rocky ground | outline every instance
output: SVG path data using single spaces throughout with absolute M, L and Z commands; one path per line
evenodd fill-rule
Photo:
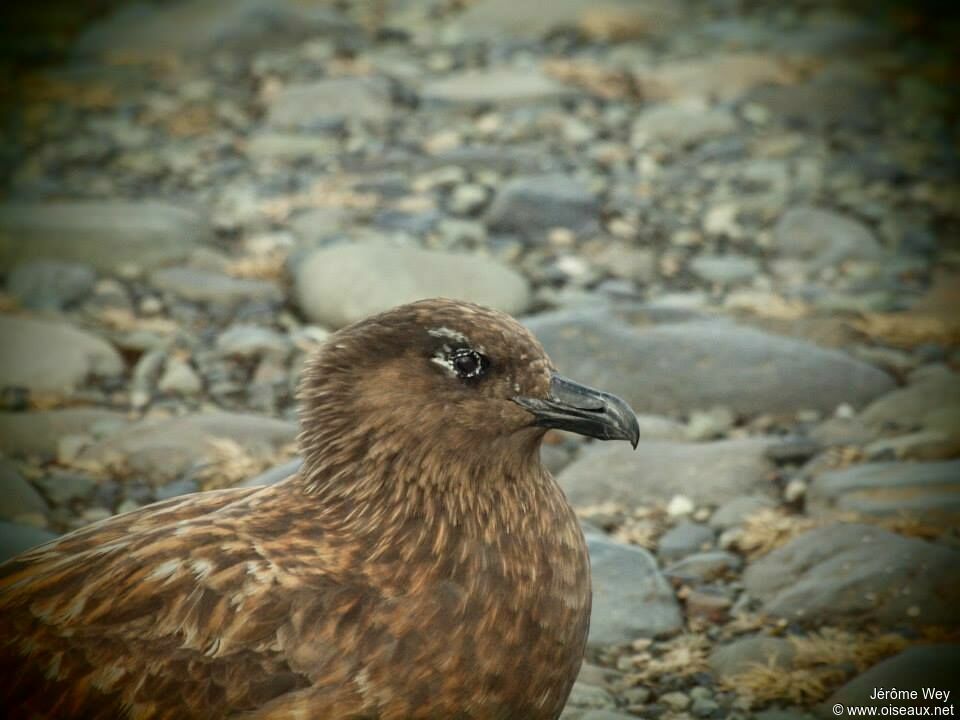
M 552 0 L 544 5 L 496 0 L 327 4 L 281 0 L 226 3 L 187 0 L 150 7 L 126 6 L 86 27 L 62 64 L 18 75 L 17 106 L 6 112 L 0 235 L 3 313 L 0 317 L 0 538 L 5 556 L 62 532 L 156 500 L 212 487 L 276 481 L 296 467 L 295 385 L 304 358 L 329 332 L 379 309 L 418 297 L 453 294 L 523 316 L 567 375 L 625 396 L 642 415 L 639 450 L 554 436 L 543 453 L 585 521 L 594 562 L 595 604 L 587 663 L 563 717 L 567 720 L 742 718 L 796 720 L 874 687 L 956 680 L 960 591 L 960 293 L 960 166 L 947 58 L 886 15 L 869 23 L 828 3 L 793 3 Z

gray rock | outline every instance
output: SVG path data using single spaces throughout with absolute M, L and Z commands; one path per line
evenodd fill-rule
M 864 225 L 856 220 L 832 211 L 811 207 L 794 207 L 782 215 L 774 230 L 774 246 L 783 257 L 796 258 L 809 261 L 811 266 L 818 269 L 834 265 L 847 260 L 878 260 L 881 256 L 881 249 L 872 232 Z
M 856 524 L 837 524 L 804 533 L 748 566 L 743 577 L 746 592 L 763 602 L 763 610 L 772 615 L 823 624 L 850 621 L 875 621 L 887 626 L 896 626 L 912 622 L 923 624 L 950 624 L 956 621 L 956 609 L 960 600 L 960 552 L 912 538 L 906 538 L 876 527 Z
M 121 6 L 112 14 L 90 26 L 78 39 L 74 50 L 81 55 L 99 55 L 110 52 L 121 53 L 125 51 L 138 57 L 174 53 L 200 54 L 223 50 L 263 49 L 274 46 L 290 47 L 300 40 L 323 34 L 334 36 L 356 34 L 358 29 L 338 13 L 319 4 L 298 2 L 294 0 L 234 0 L 224 3 L 213 0 L 186 0 L 178 3 L 138 3 Z
M 347 121 L 382 123 L 388 119 L 392 110 L 389 86 L 383 78 L 359 77 L 334 77 L 306 83 L 288 85 L 278 92 L 269 102 L 266 121 L 271 128 L 284 131 L 313 131 L 333 128 Z
M 667 415 L 688 413 L 695 410 L 717 406 L 727 407 L 737 414 L 749 416 L 762 413 L 792 414 L 805 409 L 832 412 L 841 402 L 860 407 L 895 386 L 888 374 L 838 351 L 722 321 L 694 321 L 654 326 L 637 331 L 611 318 L 606 311 L 557 312 L 528 319 L 526 324 L 535 332 L 562 373 L 625 398 L 636 411 Z
M 960 645 L 935 644 L 910 647 L 896 655 L 880 662 L 836 690 L 824 703 L 825 708 L 836 704 L 879 708 L 894 706 L 942 708 L 956 703 L 956 699 L 960 694 L 960 675 L 956 672 L 960 664 Z M 917 692 L 917 699 L 874 699 L 874 690 L 878 688 Z M 950 692 L 949 700 L 924 698 L 924 690 L 932 689 Z
M 588 647 L 595 648 L 611 645 L 624 645 L 639 637 L 652 637 L 672 634 L 682 627 L 683 621 L 679 606 L 670 587 L 657 568 L 656 562 L 648 552 L 640 548 L 615 542 L 600 533 L 586 533 L 590 553 L 593 582 L 593 600 Z
M 487 203 L 489 192 L 485 186 L 475 183 L 461 183 L 454 188 L 450 195 L 447 208 L 456 215 L 473 215 Z
M 213 412 L 188 415 L 168 419 L 139 421 L 82 450 L 78 460 L 104 464 L 117 463 L 156 482 L 170 481 L 205 462 L 210 454 L 210 441 L 222 438 L 233 440 L 241 445 L 246 452 L 254 456 L 269 457 L 281 447 L 293 441 L 297 433 L 297 426 L 292 423 L 258 415 L 222 412 Z
M 298 472 L 303 463 L 303 459 L 299 457 L 276 466 L 256 476 L 250 478 L 240 483 L 237 487 L 253 487 L 271 485 L 275 484 Z
M 331 328 L 338 328 L 394 306 L 420 299 L 440 296 L 466 300 L 514 314 L 522 311 L 529 303 L 530 295 L 526 280 L 514 270 L 494 260 L 479 256 L 429 251 L 377 241 L 358 244 L 343 244 L 314 251 L 301 262 L 295 273 L 295 293 L 301 309 L 309 319 Z
M 245 324 L 235 324 L 226 329 L 217 337 L 216 346 L 219 352 L 225 355 L 246 358 L 269 355 L 279 358 L 283 358 L 290 352 L 291 344 L 287 338 L 274 330 L 260 326 Z
M 194 247 L 208 236 L 208 226 L 201 215 L 185 208 L 160 203 L 143 201 L 109 201 L 80 200 L 42 203 L 12 203 L 0 206 L 0 269 L 31 259 L 50 259 L 82 263 L 102 271 L 112 271 L 130 264 L 147 268 L 185 258 Z
M 940 428 L 937 419 L 943 417 L 944 408 L 960 408 L 960 375 L 946 371 L 924 373 L 906 386 L 892 391 L 877 399 L 864 409 L 860 416 L 861 420 L 871 428 L 887 429 L 912 430 L 922 428 Z M 944 425 L 942 429 L 949 429 L 949 425 Z
M 761 510 L 774 507 L 776 504 L 770 497 L 758 495 L 748 495 L 734 498 L 720 505 L 710 518 L 710 525 L 716 529 L 725 530 L 741 525 L 747 517 Z
M 577 708 L 586 708 L 601 709 L 615 707 L 616 703 L 615 699 L 608 691 L 603 688 L 578 681 L 575 682 L 568 699 L 568 707 Z
M 581 231 L 596 225 L 599 208 L 598 202 L 587 186 L 574 178 L 563 175 L 517 176 L 503 184 L 497 194 L 486 215 L 486 221 L 491 230 L 528 235 L 533 235 L 558 227 Z
M 636 76 L 645 98 L 674 100 L 690 98 L 726 101 L 739 98 L 758 86 L 788 84 L 791 80 L 791 75 L 781 55 L 743 52 L 701 55 L 689 60 L 672 60 L 653 66 L 636 68 Z
M 770 441 L 765 438 L 721 441 L 706 444 L 661 441 L 642 441 L 635 452 L 627 444 L 611 443 L 592 445 L 561 473 L 558 480 L 574 506 L 586 506 L 609 502 L 621 503 L 631 508 L 647 505 L 654 502 L 666 503 L 675 495 L 685 495 L 697 505 L 720 504 L 740 495 L 765 491 L 769 486 L 773 465 L 765 456 L 764 451 Z
M 94 335 L 62 322 L 0 315 L 0 387 L 26 388 L 35 392 L 71 393 L 92 377 L 105 377 L 118 375 L 124 371 L 124 363 L 120 355 L 109 343 Z
M 39 411 L 26 413 L 0 412 L 0 452 L 16 457 L 35 456 L 46 459 L 56 456 L 60 439 L 64 436 L 82 434 L 108 434 L 126 425 L 129 421 L 124 413 L 100 408 L 69 408 L 56 410 Z
M 426 82 L 420 92 L 421 100 L 428 104 L 469 108 L 488 105 L 504 107 L 541 103 L 556 102 L 579 95 L 577 90 L 550 77 L 538 70 L 503 67 L 484 70 L 472 70 L 460 72 Z
M 0 457 L 0 495 L 4 499 L 0 503 L 0 520 L 13 520 L 22 515 L 35 515 L 46 516 L 49 511 L 46 501 L 37 491 L 21 474 L 15 464 L 4 458 Z
M 767 665 L 772 662 L 776 668 L 789 669 L 796 649 L 787 639 L 762 636 L 752 636 L 738 639 L 726 645 L 717 647 L 710 655 L 709 661 L 712 672 L 719 679 L 725 679 L 744 673 L 756 665 Z
M 47 530 L 31 526 L 0 521 L 0 562 L 3 562 L 29 549 L 56 539 L 57 535 Z
M 343 229 L 354 222 L 353 216 L 349 210 L 338 207 L 323 207 L 309 209 L 295 215 L 289 222 L 290 229 L 301 247 L 314 247 L 335 236 Z
M 731 111 L 721 108 L 710 108 L 694 103 L 666 104 L 655 105 L 640 113 L 634 121 L 631 130 L 631 144 L 639 148 L 650 142 L 659 141 L 682 148 L 688 147 L 735 131 L 738 125 Z
M 90 267 L 83 264 L 43 260 L 19 263 L 11 270 L 7 280 L 7 292 L 15 298 L 21 306 L 36 310 L 60 310 L 84 298 L 94 286 L 96 275 Z
M 259 131 L 251 135 L 244 145 L 246 153 L 255 161 L 278 162 L 287 162 L 299 159 L 321 160 L 334 157 L 340 150 L 340 142 L 335 136 L 325 135 L 313 135 L 266 131 Z
M 204 386 L 201 379 L 188 363 L 175 358 L 171 358 L 166 361 L 163 373 L 158 380 L 157 387 L 162 393 L 171 393 L 183 395 L 194 395 L 200 392 Z
M 739 556 L 725 551 L 711 551 L 692 554 L 666 568 L 664 574 L 669 577 L 673 577 L 687 581 L 709 582 L 736 571 L 742 566 L 742 561 Z
M 200 487 L 196 480 L 192 478 L 183 478 L 162 485 L 156 490 L 155 494 L 157 501 L 161 501 L 180 496 L 195 493 L 199 491 Z
M 69 471 L 54 470 L 38 479 L 38 483 L 43 491 L 44 495 L 55 505 L 65 505 L 75 500 L 79 500 L 88 497 L 96 486 L 96 481 L 89 476 Z
M 282 292 L 276 283 L 264 280 L 237 278 L 216 272 L 187 267 L 172 267 L 157 270 L 150 274 L 150 283 L 159 290 L 170 293 L 189 301 L 219 305 L 232 306 L 251 300 L 278 302 L 282 299 Z
M 844 511 L 876 516 L 908 516 L 927 523 L 939 522 L 951 525 L 960 520 L 960 459 L 951 461 L 907 463 L 903 462 L 868 463 L 823 473 L 814 480 L 807 492 L 808 509 L 815 512 Z
M 652 250 L 633 246 L 623 242 L 611 241 L 605 243 L 601 251 L 589 259 L 596 266 L 609 273 L 614 277 L 644 283 L 652 281 L 656 273 L 656 259 L 655 254 Z
M 658 557 L 664 561 L 673 561 L 700 551 L 711 545 L 714 539 L 714 533 L 707 525 L 686 521 L 682 521 L 662 535 L 659 540 L 657 550 Z
M 509 0 L 481 0 L 470 4 L 466 10 L 454 19 L 454 24 L 468 37 L 501 41 L 505 38 L 539 40 L 555 31 L 577 28 L 598 39 L 609 40 L 636 39 L 661 32 L 680 15 L 673 4 L 659 0 L 613 0 L 599 4 L 592 0 L 552 0 L 549 4 L 531 5 L 514 3 Z
M 691 271 L 705 281 L 724 285 L 745 282 L 754 279 L 760 272 L 760 265 L 755 259 L 745 256 L 729 255 L 700 255 L 693 259 L 690 264 Z

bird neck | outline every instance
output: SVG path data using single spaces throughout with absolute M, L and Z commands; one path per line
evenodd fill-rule
M 410 426 L 389 437 L 347 430 L 322 432 L 302 441 L 305 462 L 297 480 L 303 492 L 311 496 L 311 504 L 329 520 L 341 525 L 350 524 L 350 532 L 360 532 L 364 526 L 381 533 L 385 524 L 402 525 L 413 520 L 419 524 L 443 523 L 467 529 L 485 521 L 507 526 L 517 521 L 509 515 L 536 508 L 544 494 L 560 493 L 538 455 L 542 433 L 538 430 L 478 442 L 449 433 L 439 439 Z

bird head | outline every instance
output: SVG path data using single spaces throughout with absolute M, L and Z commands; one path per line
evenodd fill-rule
M 530 331 L 506 314 L 464 302 L 442 299 L 432 299 L 401 306 L 352 325 L 335 333 L 308 366 L 301 385 L 302 441 L 306 455 L 335 451 L 338 446 L 349 442 L 375 454 L 382 443 L 444 448 L 449 453 L 494 452 L 508 443 L 535 453 L 545 432 L 552 427 L 604 440 L 624 439 L 636 446 L 639 430 L 635 414 L 623 400 L 560 376 L 542 346 Z

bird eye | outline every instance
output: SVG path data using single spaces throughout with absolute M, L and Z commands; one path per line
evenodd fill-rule
M 464 379 L 477 377 L 483 374 L 487 367 L 488 361 L 486 357 L 477 351 L 469 349 L 459 349 L 454 352 L 451 357 L 451 362 L 455 371 L 459 377 Z

